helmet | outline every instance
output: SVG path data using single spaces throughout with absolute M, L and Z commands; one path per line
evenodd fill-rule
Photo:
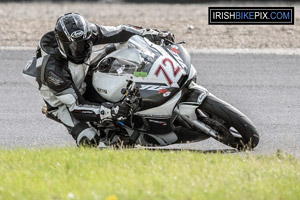
M 58 44 L 58 48 L 61 54 L 72 62 L 78 64 L 86 62 L 91 55 L 92 49 L 93 44 L 91 40 L 92 32 L 89 22 L 82 16 L 76 13 L 68 13 L 58 19 L 56 23 L 55 30 L 54 29 L 56 39 Z

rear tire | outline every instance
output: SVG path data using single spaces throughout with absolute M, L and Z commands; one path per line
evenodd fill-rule
M 259 141 L 259 135 L 252 121 L 248 118 L 242 113 L 231 105 L 211 94 L 210 93 L 199 107 L 202 117 L 200 116 L 200 120 L 207 124 L 220 133 L 215 139 L 226 145 L 230 146 L 237 149 L 242 150 L 252 149 L 256 147 Z M 203 114 L 206 116 L 203 118 Z

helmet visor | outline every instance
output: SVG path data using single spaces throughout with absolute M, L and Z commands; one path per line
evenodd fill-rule
M 80 40 L 76 41 L 70 41 L 72 42 L 66 41 L 60 41 L 61 45 L 63 48 L 67 57 L 72 61 L 76 63 L 82 63 L 86 61 L 90 56 L 92 48 L 92 42 L 89 40 Z

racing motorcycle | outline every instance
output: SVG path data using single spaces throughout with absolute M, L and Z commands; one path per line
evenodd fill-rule
M 87 78 L 88 87 L 85 96 L 90 101 L 99 103 L 106 102 L 124 102 L 132 108 L 127 118 L 114 121 L 109 119 L 101 122 L 89 122 L 94 127 L 101 133 L 101 145 L 128 145 L 133 146 L 137 144 L 144 146 L 164 146 L 179 143 L 190 143 L 212 138 L 224 144 L 237 149 L 242 150 L 255 148 L 259 141 L 259 135 L 253 123 L 241 112 L 229 104 L 210 93 L 203 87 L 196 83 L 196 69 L 191 63 L 190 55 L 180 43 L 173 43 L 167 40 L 162 40 L 160 44 L 155 44 L 143 37 L 137 35 L 133 36 L 117 50 L 100 59 L 91 66 L 92 72 Z
M 133 144 L 139 144 L 143 146 L 163 146 L 178 143 L 184 143 L 200 141 L 205 139 L 212 138 L 228 146 L 239 149 L 248 149 L 255 148 L 259 141 L 259 135 L 253 123 L 245 115 L 235 108 L 207 91 L 204 87 L 196 84 L 196 71 L 194 67 L 191 63 L 191 59 L 189 54 L 180 43 L 176 44 L 163 39 L 159 45 L 151 42 L 146 38 L 137 35 L 132 37 L 118 50 L 108 55 L 99 61 L 94 70 L 90 79 L 93 91 L 88 93 L 93 97 L 92 101 L 99 102 L 107 101 L 116 103 L 122 101 L 130 105 L 132 109 L 128 118 L 124 120 L 116 121 L 110 120 L 94 124 L 97 129 L 101 129 L 105 133 L 101 140 L 106 144 L 115 144 L 121 141 L 125 143 L 129 141 Z

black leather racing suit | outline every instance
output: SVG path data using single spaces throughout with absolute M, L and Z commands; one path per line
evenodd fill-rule
M 36 68 L 36 79 L 39 85 L 39 89 L 43 98 L 47 105 L 48 112 L 67 127 L 69 132 L 76 141 L 78 143 L 82 137 L 94 138 L 98 134 L 96 130 L 89 126 L 88 121 L 99 121 L 106 116 L 101 116 L 100 107 L 102 105 L 95 105 L 85 100 L 82 96 L 84 94 L 86 86 L 84 80 L 90 65 L 89 60 L 85 63 L 81 64 L 76 64 L 71 62 L 64 58 L 60 52 L 55 38 L 54 31 L 46 33 L 41 39 L 36 54 L 37 61 Z M 137 34 L 138 35 L 144 36 L 153 41 L 157 40 L 158 32 L 150 29 L 146 29 L 136 28 L 129 26 L 122 25 L 117 27 L 103 26 L 99 26 L 92 24 L 93 33 L 92 38 L 93 45 L 112 43 L 121 43 L 126 41 L 132 36 Z

